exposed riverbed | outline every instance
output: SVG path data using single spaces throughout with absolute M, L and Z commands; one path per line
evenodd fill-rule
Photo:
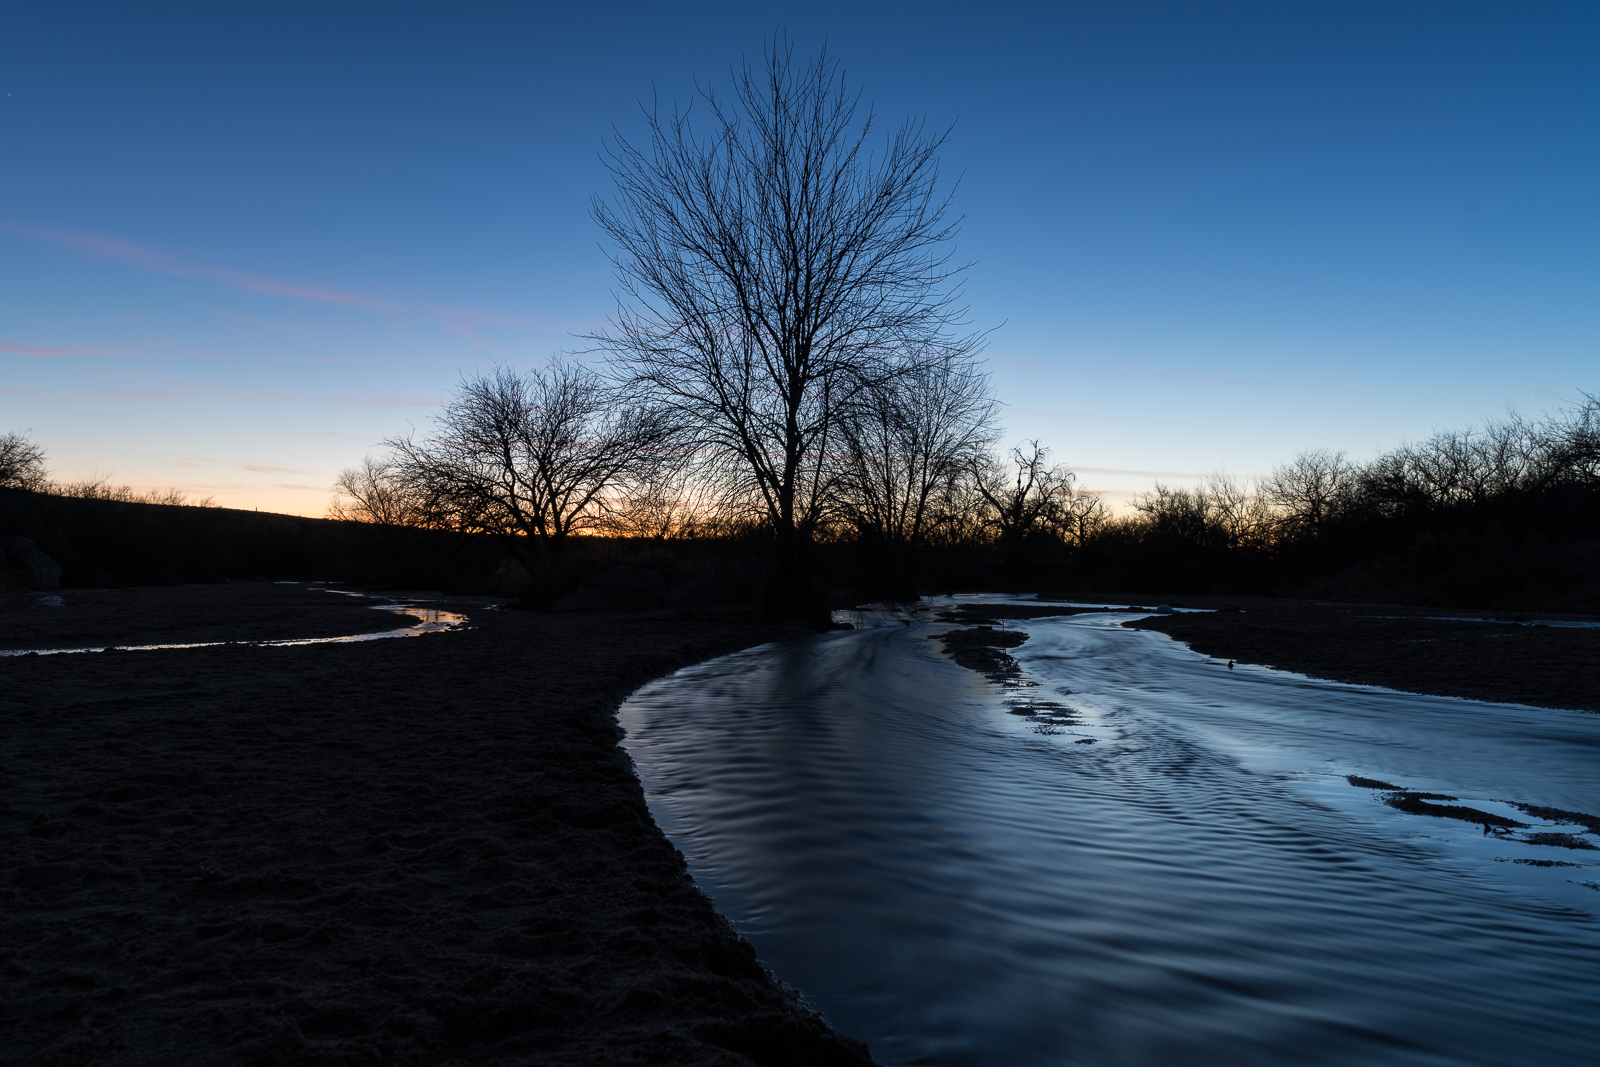
M 868 1064 L 864 1051 L 826 1030 L 777 986 L 689 882 L 615 743 L 614 704 L 646 679 L 747 645 L 805 633 L 803 628 L 730 614 L 615 615 L 490 611 L 476 598 L 429 601 L 423 608 L 467 615 L 472 623 L 411 639 L 277 644 L 394 630 L 396 600 L 332 595 L 309 586 L 248 585 L 62 591 L 56 605 L 30 594 L 0 594 L 0 648 L 60 649 L 161 644 L 194 646 L 126 653 L 0 657 L 0 959 L 0 1062 L 33 1065 L 255 1063 L 706 1063 L 799 1054 L 807 1063 Z
M 620 715 L 655 818 L 687 857 L 695 878 L 781 977 L 805 991 L 838 1029 L 869 1041 L 878 1060 L 904 1064 L 1583 1063 L 1600 1037 L 1600 836 L 1580 818 L 1600 813 L 1600 716 L 1329 683 L 1196 655 L 1163 635 L 1121 627 L 1133 614 L 1101 613 L 1021 623 L 1031 637 L 1011 650 L 1021 672 L 999 684 L 948 660 L 929 637 L 950 627 L 925 617 L 751 650 L 685 670 L 640 689 Z

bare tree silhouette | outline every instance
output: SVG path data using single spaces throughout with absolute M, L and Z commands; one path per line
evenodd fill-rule
M 915 556 L 935 526 L 947 520 L 957 495 L 957 481 L 985 457 L 999 433 L 996 427 L 997 404 L 991 395 L 988 378 L 970 351 L 951 350 L 931 359 L 909 360 L 910 366 L 891 380 L 863 390 L 840 423 L 841 461 L 839 510 L 860 537 L 882 548 L 894 573 L 883 575 L 887 584 L 897 586 L 899 594 L 912 594 L 916 588 Z
M 941 248 L 955 233 L 939 183 L 937 154 L 949 131 L 929 133 L 922 122 L 907 121 L 887 138 L 881 156 L 869 149 L 874 116 L 857 117 L 859 98 L 826 53 L 796 64 L 791 48 L 774 43 L 759 68 L 743 67 L 728 98 L 702 89 L 706 132 L 693 130 L 689 109 L 648 113 L 649 143 L 641 149 L 619 138 L 608 159 L 617 192 L 613 201 L 595 198 L 592 214 L 613 241 L 620 302 L 610 330 L 594 336 L 624 381 L 674 409 L 698 449 L 740 461 L 776 538 L 767 599 L 772 609 L 804 611 L 811 597 L 805 549 L 830 500 L 839 419 L 860 395 L 903 372 L 901 359 L 972 349 L 973 339 L 950 335 L 961 316 L 949 284 L 958 272 Z
M 1302 451 L 1290 463 L 1280 466 L 1261 484 L 1261 496 L 1275 509 L 1278 528 L 1288 537 L 1315 536 L 1329 519 L 1348 506 L 1355 490 L 1359 469 L 1347 460 L 1344 452 L 1324 449 Z
M 1008 463 L 991 458 L 973 465 L 970 471 L 973 488 L 986 507 L 984 520 L 1004 549 L 1009 565 L 1020 565 L 1030 541 L 1040 535 L 1060 536 L 1069 532 L 1078 537 L 1084 527 L 1095 525 L 1104 510 L 1098 498 L 1074 491 L 1075 476 L 1063 466 L 1048 464 L 1050 450 L 1034 439 L 1011 449 Z
M 366 457 L 359 467 L 344 469 L 334 483 L 334 498 L 328 506 L 328 516 L 334 519 L 395 527 L 428 525 L 429 518 L 425 503 L 401 477 L 396 465 L 392 460 Z
M 420 438 L 414 434 L 387 440 L 392 470 L 406 500 L 419 509 L 427 525 L 494 535 L 524 562 L 556 563 L 567 538 L 575 532 L 604 528 L 614 493 L 633 480 L 647 477 L 662 460 L 670 439 L 670 427 L 660 411 L 621 399 L 600 375 L 578 364 L 553 361 L 548 367 L 519 374 L 505 367 L 464 380 L 457 394 L 436 417 L 435 432 Z
M 647 538 L 659 541 L 727 537 L 747 530 L 760 521 L 742 471 L 724 456 L 709 456 L 681 447 L 663 448 L 660 462 L 618 490 L 604 528 L 617 536 Z
M 45 467 L 46 451 L 24 433 L 9 432 L 0 435 L 0 487 L 44 491 L 48 483 L 48 473 Z
M 1172 487 L 1158 482 L 1153 491 L 1135 499 L 1133 525 L 1142 528 L 1141 533 L 1174 549 L 1182 548 L 1256 552 L 1269 549 L 1281 519 L 1256 485 L 1219 472 L 1207 476 L 1203 484 L 1194 488 Z

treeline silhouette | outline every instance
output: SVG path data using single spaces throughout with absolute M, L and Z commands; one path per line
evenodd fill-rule
M 1078 560 L 1079 586 L 1145 591 L 1249 593 L 1405 603 L 1596 612 L 1600 607 L 1600 399 L 1587 395 L 1580 404 L 1533 422 L 1515 415 L 1474 428 L 1443 432 L 1359 463 L 1326 449 L 1304 452 L 1253 487 L 1218 476 L 1197 489 L 1160 488 L 1138 501 L 1134 515 L 1102 524 L 1084 543 Z
M 1269 595 L 1512 610 L 1600 611 L 1600 398 L 1586 396 L 1581 403 L 1538 421 L 1512 417 L 1394 448 L 1364 463 L 1325 449 L 1303 452 L 1254 485 L 1217 475 L 1195 489 L 1159 486 L 1114 517 L 1036 442 L 951 469 L 928 499 L 916 538 L 886 518 L 883 502 L 860 490 L 840 492 L 808 548 L 817 602 L 831 606 L 957 590 L 1049 591 L 1089 597 L 1108 593 Z M 635 508 L 626 497 L 611 499 L 605 522 L 570 538 L 558 556 L 542 557 L 511 534 L 461 528 L 407 502 L 404 487 L 379 463 L 345 475 L 328 520 L 128 499 L 128 494 L 74 494 L 35 479 L 35 489 L 0 487 L 0 536 L 25 535 L 63 566 L 67 586 L 105 586 L 254 579 L 335 581 L 516 595 L 532 607 L 544 606 L 593 576 L 618 565 L 657 570 L 670 588 L 720 573 L 723 602 L 761 606 L 773 539 L 758 510 L 715 508 L 704 486 L 671 498 L 656 490 Z
M 217 507 L 62 494 L 0 485 L 0 538 L 26 537 L 62 567 L 61 585 L 70 589 L 240 581 L 310 581 L 507 596 L 538 608 L 573 590 L 586 579 L 621 566 L 659 571 L 669 586 L 679 586 L 705 574 L 724 573 L 745 586 L 743 603 L 754 608 L 764 561 L 765 541 L 760 530 L 730 531 L 671 538 L 596 535 L 576 538 L 558 566 L 528 568 L 498 540 L 487 535 L 347 519 L 306 517 Z M 0 561 L 0 589 L 27 589 L 24 573 Z

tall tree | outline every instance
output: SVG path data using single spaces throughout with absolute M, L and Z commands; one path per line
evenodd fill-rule
M 805 550 L 832 491 L 829 450 L 836 445 L 839 419 L 860 394 L 904 372 L 904 361 L 972 349 L 973 339 L 951 335 L 961 317 L 950 282 L 958 272 L 944 248 L 955 232 L 947 196 L 940 195 L 937 153 L 949 132 L 928 133 L 923 122 L 907 120 L 873 153 L 871 109 L 858 118 L 859 97 L 825 53 L 797 64 L 791 48 L 772 45 L 757 69 L 747 64 L 735 75 L 732 97 L 702 89 L 703 126 L 695 130 L 689 109 L 648 113 L 649 142 L 641 148 L 619 138 L 608 157 L 616 188 L 614 200 L 594 199 L 593 216 L 611 238 L 620 294 L 611 328 L 593 339 L 612 355 L 622 380 L 676 410 L 696 449 L 738 460 L 775 536 L 775 555 L 767 592 L 769 609 L 807 611 L 811 594 Z

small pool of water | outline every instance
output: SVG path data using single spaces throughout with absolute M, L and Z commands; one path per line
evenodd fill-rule
M 467 615 L 420 606 L 427 601 L 408 599 L 371 605 L 373 610 L 384 611 L 417 619 L 417 623 L 391 630 L 330 637 L 122 645 L 44 649 L 0 650 L 0 657 L 71 654 L 98 652 L 125 652 L 235 646 L 280 647 L 340 643 L 353 643 L 384 639 L 412 637 L 459 628 L 467 623 Z M 312 589 L 341 595 L 390 601 L 394 598 L 344 590 Z
M 1538 843 L 1538 833 L 1600 846 L 1600 836 L 1524 810 L 1600 813 L 1600 716 L 1421 696 L 1327 682 L 1200 657 L 1161 634 L 1121 628 L 1129 613 L 1023 621 L 1022 676 L 1008 689 L 948 661 L 929 637 L 945 626 L 908 614 L 876 627 L 754 649 L 679 672 L 637 691 L 620 715 L 654 815 L 688 859 L 694 876 L 782 979 L 802 990 L 840 1031 L 866 1040 L 885 1064 L 1505 1064 L 1589 1062 L 1600 1038 L 1600 851 Z M 1353 785 L 1349 776 L 1440 795 L 1524 825 L 1493 833 L 1470 821 L 1413 814 L 1384 803 L 1393 792 Z

